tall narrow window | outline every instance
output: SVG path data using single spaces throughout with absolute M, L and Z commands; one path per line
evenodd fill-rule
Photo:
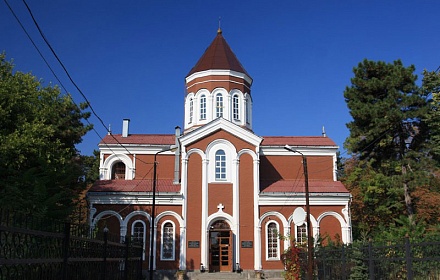
M 204 95 L 203 94 L 200 98 L 200 119 L 202 120 L 206 119 L 206 96 Z
M 233 119 L 235 120 L 239 120 L 239 99 L 238 95 L 234 95 L 233 98 Z
M 140 221 L 135 221 L 132 226 L 132 241 L 137 243 L 142 244 L 143 248 L 145 248 L 144 237 L 145 239 L 145 228 L 144 224 Z M 143 253 L 143 259 L 145 259 L 145 255 Z
M 307 241 L 307 228 L 305 223 L 299 226 L 296 226 L 296 242 L 301 244 L 305 244 Z
M 217 118 L 222 117 L 223 117 L 223 97 L 220 93 L 216 95 L 216 116 Z
M 278 243 L 277 227 L 276 223 L 272 222 L 267 225 L 267 259 L 277 259 L 279 258 L 278 253 L 279 252 Z
M 161 260 L 174 260 L 175 243 L 174 240 L 174 227 L 172 223 L 170 222 L 165 222 L 163 226 L 162 230 L 162 234 L 161 255 Z
M 222 150 L 218 150 L 215 155 L 215 176 L 216 180 L 226 180 L 226 155 L 224 151 Z
M 193 119 L 193 98 L 190 98 L 189 105 L 189 123 L 192 123 Z
M 122 162 L 118 162 L 114 164 L 112 168 L 112 180 L 119 179 L 125 179 L 125 174 L 126 168 L 124 163 Z
M 246 101 L 246 111 L 245 109 L 246 117 L 245 115 L 246 123 L 249 124 L 250 124 L 250 107 L 249 102 L 250 104 L 250 100 L 249 97 Z

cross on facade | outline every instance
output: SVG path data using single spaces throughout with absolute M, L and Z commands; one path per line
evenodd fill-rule
M 219 210 L 219 212 L 223 212 L 224 206 L 221 202 L 217 207 Z

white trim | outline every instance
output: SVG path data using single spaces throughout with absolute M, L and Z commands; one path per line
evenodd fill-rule
M 125 164 L 125 180 L 130 180 L 134 179 L 134 169 L 132 160 L 126 154 L 114 153 L 107 157 L 103 164 L 101 168 L 100 167 L 101 171 L 100 177 L 104 180 L 111 180 L 111 175 L 114 164 L 121 162 Z
M 319 225 L 323 219 L 327 216 L 331 216 L 336 218 L 339 222 L 341 227 L 341 237 L 344 244 L 350 243 L 352 242 L 351 237 L 351 228 L 348 222 L 346 222 L 344 218 L 338 213 L 334 211 L 326 211 L 318 216 L 317 221 Z
M 140 220 L 134 220 L 132 224 L 131 231 L 131 236 L 133 236 L 134 229 L 134 225 L 137 223 L 141 223 L 143 226 L 142 246 L 143 246 L 142 260 L 146 261 L 145 260 L 145 255 L 146 237 L 146 223 L 144 221 Z
M 248 130 L 242 128 L 222 118 L 218 118 L 203 126 L 189 132 L 180 138 L 180 142 L 184 148 L 185 147 L 196 141 L 205 137 L 211 134 L 220 129 L 230 133 L 235 136 L 247 142 L 256 147 L 260 145 L 262 138 L 254 134 Z
M 175 259 L 175 249 L 176 239 L 175 241 L 176 233 L 176 228 L 175 223 L 171 220 L 165 220 L 161 225 L 161 236 L 160 255 L 160 260 L 163 261 L 174 261 Z M 171 223 L 173 231 L 172 242 L 172 257 L 168 259 L 164 258 L 163 257 L 163 252 L 164 234 L 164 227 L 166 223 Z
M 280 232 L 278 222 L 274 220 L 271 220 L 265 224 L 265 237 L 266 235 L 265 242 L 265 257 L 266 261 L 269 261 L 280 260 L 280 242 L 279 238 L 275 238 L 276 240 L 277 248 L 276 257 L 269 258 L 269 240 L 268 229 L 270 224 L 275 224 L 277 233 L 278 232 Z
M 245 80 L 250 86 L 252 83 L 252 78 L 250 78 L 247 74 L 235 71 L 229 70 L 221 70 L 211 69 L 213 70 L 208 70 L 196 72 L 185 78 L 187 84 L 193 80 L 195 79 L 204 77 L 209 76 L 230 76 L 240 78 Z M 216 80 L 214 81 L 218 81 L 220 80 Z M 226 80 L 229 81 L 231 80 Z M 239 82 L 234 82 L 237 83 Z
M 237 153 L 234 145 L 228 141 L 224 139 L 216 139 L 209 144 L 206 149 L 206 156 L 208 160 L 207 173 L 208 183 L 233 183 L 232 171 L 233 172 L 232 168 L 232 164 L 233 160 L 237 158 Z M 226 160 L 226 180 L 216 180 L 216 174 L 215 170 L 216 166 L 216 162 L 215 158 L 217 150 L 222 150 L 225 152 Z

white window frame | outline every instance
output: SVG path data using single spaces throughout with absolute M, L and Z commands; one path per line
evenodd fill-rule
M 276 234 L 275 237 L 274 236 L 276 247 L 276 256 L 274 257 L 269 257 L 269 248 L 270 242 L 269 238 L 272 237 L 269 233 L 269 226 L 272 224 L 276 225 L 275 226 L 276 232 L 279 232 L 279 225 L 278 223 L 274 221 L 269 221 L 271 222 L 266 223 L 265 229 L 266 237 L 266 260 L 280 260 L 280 240 Z
M 224 112 L 224 108 L 223 95 L 221 93 L 217 93 L 216 96 L 216 118 L 223 117 Z
M 167 220 L 163 222 L 161 226 L 161 239 L 160 256 L 160 260 L 163 261 L 173 261 L 175 260 L 176 240 L 176 228 L 174 222 L 170 220 Z M 172 234 L 172 257 L 170 258 L 164 258 L 164 229 L 166 224 L 170 223 L 173 226 L 171 227 L 173 231 Z
M 227 177 L 227 167 L 226 169 L 227 161 L 226 152 L 222 149 L 218 149 L 215 153 L 215 180 L 218 181 L 226 181 Z M 222 152 L 221 156 L 220 154 L 219 156 L 219 152 Z
M 240 120 L 240 96 L 238 94 L 234 94 L 232 97 L 232 104 L 233 120 L 238 121 Z
M 145 260 L 145 254 L 146 236 L 146 225 L 144 221 L 140 220 L 134 220 L 131 227 L 131 236 L 133 237 L 135 226 L 136 223 L 138 223 L 142 224 L 143 228 L 142 241 L 143 239 L 143 248 L 142 259 Z
M 192 97 L 189 100 L 189 123 L 192 123 L 193 121 L 193 117 L 194 101 Z
M 308 233 L 308 228 L 306 222 L 304 222 L 300 224 L 295 224 L 295 242 L 298 244 L 305 244 L 307 243 Z M 305 238 L 302 234 L 301 236 L 301 240 L 298 240 L 298 234 L 300 233 L 299 230 L 300 228 L 304 229 L 305 234 Z M 303 239 L 304 237 L 304 241 Z
M 207 116 L 207 98 L 205 94 L 202 94 L 200 97 L 200 120 L 206 120 Z

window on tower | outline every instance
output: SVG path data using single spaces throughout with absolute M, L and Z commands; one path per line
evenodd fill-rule
M 226 155 L 224 151 L 225 150 L 218 150 L 215 155 L 215 176 L 216 180 L 226 180 Z
M 201 95 L 200 100 L 200 118 L 201 120 L 205 120 L 206 118 L 206 97 L 205 95 Z
M 216 96 L 216 118 L 223 117 L 223 98 L 222 94 L 218 93 Z
M 194 106 L 193 102 L 194 104 L 193 98 L 190 98 L 189 103 L 189 123 L 192 123 L 193 119 L 193 104 Z
M 250 108 L 250 102 L 251 102 L 249 97 L 247 98 L 246 99 L 245 109 L 246 117 L 245 115 L 246 123 L 249 124 L 250 124 L 250 113 L 251 115 Z
M 235 120 L 239 120 L 239 97 L 237 94 L 233 96 L 233 119 Z

